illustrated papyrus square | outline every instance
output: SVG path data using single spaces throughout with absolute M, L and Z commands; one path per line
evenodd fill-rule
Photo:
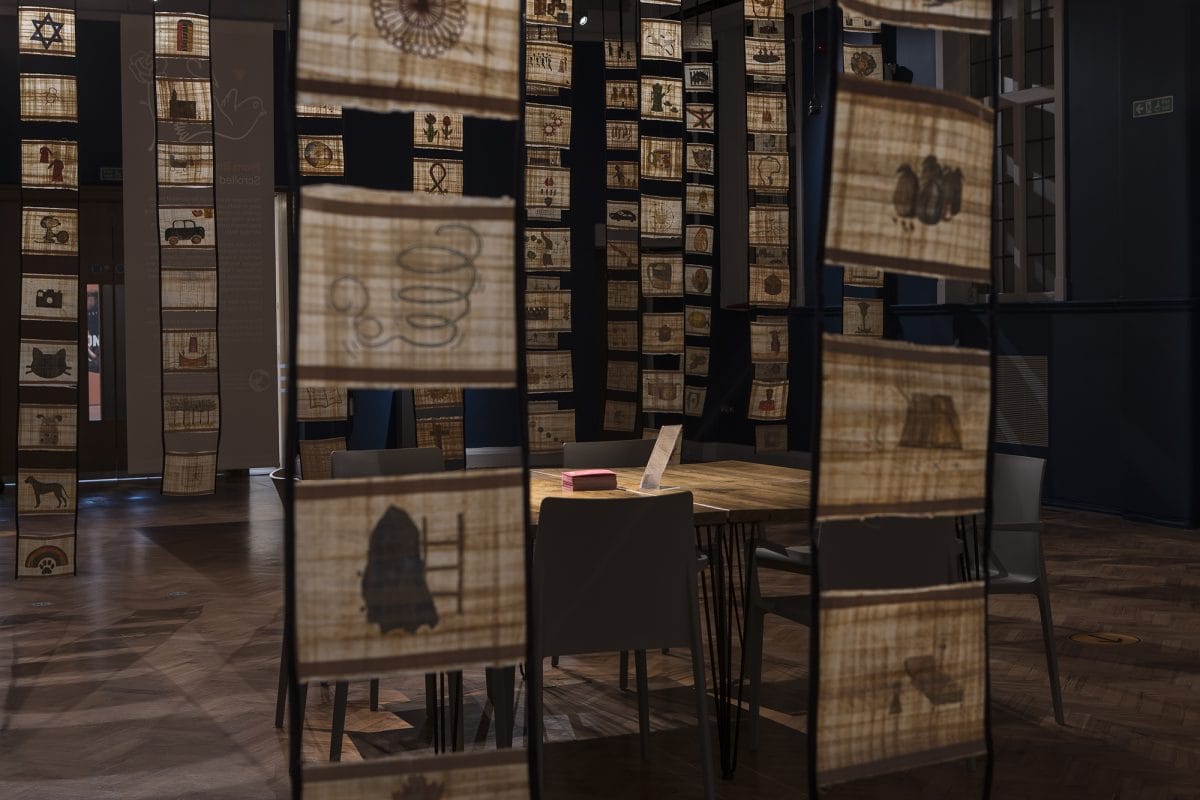
M 562 150 L 558 148 L 546 147 L 535 147 L 531 146 L 526 149 L 526 162 L 528 166 L 543 167 L 558 167 L 562 166 Z M 560 218 L 558 212 L 554 212 L 553 218 Z
M 159 142 L 157 147 L 158 181 L 161 185 L 196 186 L 212 186 L 214 173 L 213 148 L 212 144 L 188 144 Z M 303 136 L 301 140 L 303 146 Z
M 78 143 L 73 141 L 60 140 L 21 140 L 21 183 L 23 187 L 57 189 L 78 189 Z
M 783 83 L 787 77 L 786 66 L 785 40 L 780 37 L 745 37 L 745 70 L 747 75 L 762 82 Z
M 44 522 L 50 522 L 52 527 L 60 528 L 66 534 L 44 538 L 40 536 L 23 535 L 17 539 L 17 577 L 37 577 L 74 574 L 76 538 L 73 532 L 74 526 L 74 517 L 69 515 L 57 517 L 36 517 L 27 522 L 23 522 L 24 530 L 33 527 L 29 522 L 36 522 L 40 533 Z
M 682 28 L 682 34 L 683 48 L 685 52 L 712 52 L 713 46 L 711 24 L 706 22 L 698 22 L 690 19 Z
M 572 353 L 568 351 L 549 351 L 551 352 L 528 353 L 526 357 L 527 377 L 527 385 L 529 393 L 543 393 L 570 392 L 573 387 Z
M 575 434 L 575 410 L 549 410 L 547 411 L 531 411 L 528 415 L 528 431 L 529 449 L 531 453 L 561 453 L 563 443 L 576 441 Z
M 694 254 L 711 255 L 713 251 L 714 241 L 714 227 L 709 225 L 687 225 L 685 248 L 686 252 Z
M 20 315 L 22 319 L 39 320 L 74 320 L 78 318 L 78 291 L 79 281 L 77 277 L 68 277 L 53 275 L 43 275 L 24 273 L 21 279 L 21 296 Z
M 689 142 L 686 149 L 687 165 L 687 171 L 692 173 L 713 174 L 715 159 L 715 147 L 711 144 Z
M 161 303 L 163 310 L 213 310 L 217 309 L 218 291 L 218 277 L 216 269 L 189 270 L 163 269 L 160 274 Z
M 341 104 L 330 104 L 326 103 L 312 104 L 302 104 L 298 103 L 296 106 L 296 114 L 300 117 L 322 117 L 337 118 L 343 115 Z
M 752 381 L 748 415 L 750 420 L 763 420 L 768 421 L 785 419 L 787 414 L 788 384 L 787 380 L 775 381 L 765 381 L 756 379 Z
M 710 347 L 699 347 L 688 345 L 685 350 L 684 366 L 686 375 L 690 377 L 707 377 L 709 372 L 710 354 Z
M 638 163 L 634 161 L 607 161 L 606 166 L 606 187 L 610 189 L 636 191 L 639 183 L 639 174 Z
M 414 113 L 413 140 L 415 149 L 462 150 L 464 145 L 463 132 L 463 114 L 444 111 L 423 111 L 419 110 Z
M 698 386 L 685 386 L 684 403 L 684 415 L 689 416 L 698 417 L 703 415 L 707 391 L 706 387 Z
M 755 453 L 774 453 L 787 451 L 788 433 L 786 425 L 756 425 L 755 430 Z
M 789 243 L 789 226 L 790 206 L 783 206 L 767 205 L 763 206 L 752 206 L 749 210 L 749 244 L 753 247 L 786 247 Z
M 199 452 L 193 453 L 167 451 L 164 455 L 162 494 L 169 496 L 190 496 L 212 494 L 215 489 L 217 452 Z
M 832 264 L 878 268 L 919 275 L 985 282 L 990 280 L 990 249 L 993 141 L 993 112 L 978 102 L 947 92 L 902 84 L 843 76 L 838 89 L 825 259 Z
M 610 109 L 634 110 L 638 109 L 638 82 L 631 80 L 608 80 L 605 84 L 606 107 Z
M 551 291 L 527 291 L 524 296 L 525 314 L 525 322 L 527 330 L 569 332 L 571 328 L 571 292 L 567 290 L 555 290 Z
M 690 306 L 685 306 L 685 334 L 691 336 L 711 336 L 711 308 L 703 306 Z
M 526 280 L 526 290 L 532 291 L 551 290 L 557 290 L 562 288 L 560 276 L 528 276 Z
M 216 242 L 215 211 L 213 207 L 162 207 L 158 209 L 160 245 L 166 248 L 215 248 Z
M 333 186 L 305 187 L 302 194 L 298 378 L 308 385 L 379 387 L 412 386 L 513 386 L 517 380 L 514 305 L 514 208 L 511 200 L 462 198 Z
M 678 238 L 682 231 L 682 199 L 678 197 L 659 197 L 645 195 L 641 196 L 641 235 L 647 238 Z
M 639 230 L 639 204 L 635 201 L 610 201 L 606 201 L 606 224 L 610 229 Z
M 747 92 L 746 99 L 748 132 L 754 134 L 784 134 L 788 132 L 787 102 L 785 93 L 765 92 Z
M 156 56 L 176 56 L 190 58 L 209 58 L 210 30 L 208 17 L 200 14 L 155 13 L 155 26 L 154 49 Z
M 606 147 L 610 150 L 638 150 L 639 144 L 639 138 L 638 123 L 629 121 L 611 121 L 606 121 Z
M 637 281 L 628 281 L 610 280 L 607 284 L 607 309 L 617 311 L 637 311 L 639 302 Z
M 859 15 L 854 15 L 850 13 L 843 13 L 843 30 L 847 32 L 864 33 L 879 33 L 881 30 L 881 23 L 877 20 Z
M 884 80 L 882 47 L 878 45 L 871 45 L 845 44 L 843 50 L 843 71 L 857 77 Z
M 844 297 L 843 301 L 842 330 L 843 334 L 849 336 L 862 336 L 879 338 L 883 336 L 883 319 L 884 309 L 883 300 L 879 299 Z
M 571 263 L 570 258 L 570 228 L 530 228 L 526 227 L 525 231 L 526 243 L 526 271 L 569 271 Z
M 617 320 L 607 322 L 607 346 L 609 350 L 636 352 L 638 348 L 638 321 Z
M 212 106 L 211 85 L 208 80 L 187 78 L 157 77 L 156 84 L 157 119 L 165 121 L 180 122 L 204 122 L 212 120 Z
M 960 0 L 932 3 L 927 0 L 850 0 L 843 4 L 846 11 L 865 16 L 876 22 L 875 31 L 879 30 L 878 21 L 900 26 L 949 30 L 984 35 L 989 34 L 993 0 Z M 865 27 L 852 30 L 872 30 Z
M 986 657 L 984 588 L 980 582 L 904 590 L 830 591 L 821 592 L 819 629 L 819 667 L 816 757 L 817 780 L 826 785 L 927 765 L 985 754 Z
M 548 331 L 525 331 L 525 345 L 528 350 L 553 350 L 558 349 L 559 343 L 559 336 L 558 332 Z
M 642 59 L 662 60 L 678 62 L 682 59 L 681 34 L 681 24 L 678 20 L 658 19 L 642 19 L 640 25 L 641 47 L 641 55 Z
M 710 103 L 698 103 L 686 102 L 685 109 L 686 131 L 700 133 L 715 133 L 715 106 Z
M 682 81 L 674 78 L 650 77 L 643 76 L 641 80 L 640 105 L 642 119 L 682 121 Z
M 450 195 L 461 196 L 463 192 L 463 184 L 464 164 L 463 160 L 432 158 L 414 158 L 412 167 L 413 171 L 413 191 L 418 194 L 433 195 Z
M 648 253 L 642 261 L 641 293 L 649 297 L 681 297 L 683 293 L 683 259 L 681 253 L 670 254 Z
M 335 103 L 382 111 L 450 111 L 488 117 L 516 118 L 518 110 L 519 91 L 518 78 L 520 0 L 474 0 L 409 7 L 385 2 L 347 4 L 338 0 L 307 0 L 301 9 L 297 71 L 298 101 L 311 104 Z
M 445 462 L 462 462 L 465 458 L 465 422 L 462 415 L 433 417 L 416 420 L 416 441 L 418 447 L 436 447 L 441 450 Z
M 345 420 L 348 415 L 348 400 L 346 388 L 302 385 L 297 388 L 298 421 Z
M 607 365 L 606 388 L 611 391 L 616 391 L 634 393 L 638 391 L 638 365 L 636 361 L 608 360 Z
M 374 759 L 370 762 L 310 765 L 304 767 L 303 781 L 305 800 L 358 800 L 362 798 L 404 798 L 408 800 L 529 800 L 527 755 L 519 751 L 458 753 L 419 758 L 403 757 Z
M 299 160 L 300 174 L 306 176 L 342 176 L 344 171 L 343 138 L 339 135 L 316 136 L 302 135 L 299 138 Z
M 749 304 L 758 307 L 786 307 L 790 302 L 790 269 L 784 265 L 768 265 L 752 264 L 749 269 Z
M 20 77 L 20 118 L 24 121 L 77 121 L 77 93 L 76 80 L 74 76 L 22 73 Z
M 751 363 L 787 363 L 789 335 L 788 330 L 788 322 L 786 317 L 772 317 L 750 322 Z
M 639 253 L 637 243 L 632 241 L 622 241 L 609 239 L 606 244 L 606 265 L 608 270 L 637 270 L 639 263 Z
M 695 91 L 711 92 L 713 88 L 713 65 L 709 63 L 689 63 L 684 66 L 684 75 L 683 84 L 685 89 L 690 92 Z
M 22 209 L 22 228 L 21 251 L 27 254 L 74 256 L 78 254 L 78 210 L 71 208 L 27 207 Z
M 572 0 L 526 0 L 525 5 L 526 22 L 531 25 L 536 24 L 570 27 L 573 23 L 572 14 Z
M 437 409 L 458 409 L 462 407 L 464 400 L 464 393 L 460 389 L 448 387 L 425 387 L 413 389 L 413 396 L 414 409 L 418 411 L 427 411 Z
M 643 136 L 640 141 L 641 175 L 646 178 L 677 181 L 682 179 L 684 145 L 682 139 Z
M 824 338 L 819 519 L 855 519 L 881 515 L 900 516 L 966 515 L 982 511 L 985 497 L 990 374 L 988 352 L 963 348 L 923 346 L 905 343 L 825 334 Z
M 605 69 L 634 69 L 637 65 L 637 47 L 633 39 L 625 40 L 614 37 L 605 39 L 604 43 L 605 51 Z
M 605 403 L 603 425 L 604 431 L 619 432 L 631 432 L 635 430 L 637 414 L 637 404 L 633 401 L 624 401 L 608 399 Z
M 200 432 L 214 432 L 220 429 L 220 398 L 218 393 L 164 393 L 162 397 L 163 431 L 169 433 Z
M 530 103 L 526 106 L 525 129 L 527 144 L 569 148 L 571 143 L 571 108 L 566 106 L 538 105 Z
M 884 270 L 878 268 L 850 267 L 845 268 L 844 272 L 843 283 L 848 286 L 878 288 L 884 286 Z
M 686 186 L 686 213 L 690 215 L 706 215 L 710 216 L 715 214 L 715 188 L 709 185 L 690 183 Z
M 769 19 L 782 20 L 784 16 L 784 4 L 778 0 L 746 0 L 743 4 L 743 14 L 746 19 Z
M 479 663 L 498 665 L 521 660 L 525 648 L 524 557 L 524 495 L 520 470 L 507 469 L 329 481 L 302 481 L 296 488 L 296 619 L 299 681 L 375 675 L 390 672 L 452 669 Z
M 76 476 L 74 471 L 64 470 L 20 468 L 17 475 L 17 509 L 20 514 L 74 514 L 76 507 Z
M 78 346 L 74 341 L 22 340 L 20 344 L 19 381 L 20 385 L 50 385 L 75 386 L 78 381 Z
M 73 56 L 76 52 L 76 17 L 75 10 L 33 5 L 18 5 L 18 30 L 19 53 L 36 55 Z
M 77 440 L 77 407 L 68 405 L 23 404 L 19 405 L 17 445 L 18 450 L 37 451 L 75 451 Z
M 712 271 L 710 267 L 691 265 L 687 265 L 685 273 L 685 285 L 687 294 L 712 295 Z
M 777 154 L 750 152 L 748 156 L 748 185 L 750 189 L 771 192 L 785 192 L 789 188 L 790 180 L 789 160 L 787 154 Z
M 645 313 L 642 317 L 642 352 L 648 354 L 682 354 L 684 350 L 684 314 L 680 312 L 668 312 L 666 313 Z
M 531 167 L 526 169 L 526 207 L 532 209 L 536 208 L 562 210 L 570 209 L 571 191 L 571 171 L 565 168 Z
M 654 370 L 642 370 L 642 402 L 643 412 L 683 413 L 684 378 L 683 371 Z
M 209 329 L 188 329 L 184 330 L 163 330 L 162 335 L 162 371 L 167 372 L 217 371 L 218 362 L 217 331 Z
M 526 46 L 526 66 L 525 79 L 527 85 L 549 87 L 557 89 L 570 88 L 572 80 L 572 47 L 566 44 L 543 42 L 529 42 Z

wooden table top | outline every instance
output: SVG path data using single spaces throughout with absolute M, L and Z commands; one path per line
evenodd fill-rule
M 738 461 L 718 461 L 672 465 L 665 472 L 660 491 L 644 491 L 639 488 L 644 468 L 615 468 L 619 489 L 603 491 L 564 492 L 561 487 L 561 469 L 531 469 L 530 490 L 531 522 L 536 526 L 542 500 L 548 497 L 568 497 L 573 499 L 596 500 L 680 491 L 693 492 L 695 521 L 697 525 L 731 523 L 808 521 L 810 475 L 809 470 Z

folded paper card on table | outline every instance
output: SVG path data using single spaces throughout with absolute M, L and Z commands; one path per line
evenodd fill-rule
M 660 488 L 662 477 L 674 451 L 676 442 L 681 434 L 682 425 L 664 425 L 659 432 L 655 445 L 645 469 L 640 486 L 641 490 L 655 490 Z
M 617 477 L 614 471 L 603 469 L 588 469 L 562 472 L 562 489 L 566 491 L 580 491 L 613 490 L 617 489 Z

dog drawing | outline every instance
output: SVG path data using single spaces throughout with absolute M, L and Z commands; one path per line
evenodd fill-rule
M 27 476 L 24 482 L 31 486 L 35 499 L 35 508 L 40 508 L 43 495 L 53 493 L 58 504 L 56 508 L 65 508 L 68 504 L 68 498 L 67 493 L 63 485 L 59 483 L 53 483 L 41 482 L 32 476 Z

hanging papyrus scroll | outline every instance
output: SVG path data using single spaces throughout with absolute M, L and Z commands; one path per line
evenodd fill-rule
M 6 255 L 20 268 L 19 296 L 13 298 L 8 313 L 19 310 L 18 343 L 12 343 L 19 354 L 16 400 L 16 577 L 73 575 L 77 572 L 78 414 L 80 376 L 88 374 L 88 359 L 81 359 L 80 340 L 81 299 L 79 288 L 79 152 L 77 124 L 75 62 L 76 50 L 74 3 L 68 7 L 18 6 L 18 46 L 23 62 L 48 71 L 19 75 L 20 117 L 16 130 L 20 140 L 20 235 Z
M 909 27 L 942 29 L 985 35 L 990 32 L 992 9 L 992 0 L 842 0 L 840 5 L 848 11 L 860 16 L 846 16 L 846 30 L 879 31 L 879 22 Z

